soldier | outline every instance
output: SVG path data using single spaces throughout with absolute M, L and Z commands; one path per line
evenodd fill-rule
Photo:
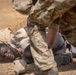
M 29 29 L 27 30 L 31 30 L 29 32 L 31 44 L 31 50 L 34 60 L 35 65 L 39 67 L 42 72 L 46 72 L 46 75 L 58 75 L 58 72 L 56 67 L 57 65 L 54 59 L 53 52 L 52 54 L 52 50 L 51 48 L 55 38 L 57 31 L 59 27 L 57 23 L 58 23 L 58 21 L 54 21 L 64 13 L 70 9 L 74 6 L 76 5 L 76 1 L 74 0 L 37 0 L 37 1 L 33 6 L 33 4 L 32 0 L 13 0 L 13 6 L 16 10 L 24 12 L 23 11 L 25 12 L 23 13 L 28 13 L 26 12 L 30 11 L 27 24 L 28 24 Z M 47 37 L 46 38 L 45 32 L 46 27 L 49 27 L 48 33 L 48 37 Z M 48 38 L 48 40 L 46 39 L 47 38 Z M 50 36 L 49 34 L 50 32 Z

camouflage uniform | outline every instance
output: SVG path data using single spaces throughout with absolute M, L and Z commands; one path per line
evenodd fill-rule
M 60 29 L 61 33 L 65 35 L 68 41 L 74 46 L 76 46 L 76 33 L 75 35 L 76 31 L 76 9 L 75 11 L 76 7 L 75 5 L 73 8 L 72 8 L 68 11 L 61 17 L 60 24 Z
M 56 24 L 52 24 L 54 21 L 56 19 L 62 15 L 64 13 L 74 6 L 76 5 L 76 1 L 74 0 L 37 0 L 37 1 L 33 7 L 32 2 L 31 0 L 24 0 L 28 2 L 25 2 L 25 7 L 26 5 L 25 9 L 21 10 L 24 11 L 26 10 L 27 12 L 27 8 L 30 9 L 31 7 L 31 11 L 28 19 L 28 25 L 31 29 L 32 26 L 31 32 L 30 30 L 31 46 L 31 50 L 34 60 L 35 64 L 42 70 L 46 70 L 50 69 L 54 67 L 56 67 L 56 63 L 54 59 L 54 57 L 52 51 L 53 50 L 49 50 L 48 47 L 46 39 L 45 30 L 45 28 L 49 26 L 51 28 L 59 29 L 57 28 L 60 27 Z M 17 6 L 16 9 L 17 10 L 19 10 L 18 5 L 15 6 Z

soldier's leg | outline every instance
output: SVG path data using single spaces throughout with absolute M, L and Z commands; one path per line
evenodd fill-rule
M 45 31 L 40 31 L 36 29 L 33 29 L 32 33 L 31 31 L 31 50 L 34 60 L 35 65 L 39 68 L 41 69 L 39 70 L 45 71 L 53 68 L 57 66 L 56 62 L 55 62 L 53 54 L 51 49 L 48 49 L 48 46 L 46 40 L 46 36 Z M 52 74 L 53 72 L 52 70 L 48 72 L 52 75 L 58 75 L 58 74 L 56 71 L 55 74 Z M 47 75 L 48 75 L 48 74 L 47 73 Z M 52 73 L 51 73 L 51 72 L 52 72 Z

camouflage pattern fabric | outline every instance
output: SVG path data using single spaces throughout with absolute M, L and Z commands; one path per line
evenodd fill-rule
M 35 25 L 33 24 L 38 25 L 38 27 L 44 28 L 45 30 L 45 27 L 50 26 L 51 26 L 51 25 L 54 21 L 56 19 L 62 15 L 64 13 L 74 6 L 76 5 L 76 1 L 74 0 L 43 0 L 41 3 L 40 0 L 38 0 L 34 7 L 32 8 L 31 13 L 29 17 L 30 17 L 29 22 L 30 20 L 30 25 Z
M 52 24 L 54 21 L 55 20 L 59 17 L 61 16 L 67 11 L 71 8 L 76 5 L 76 1 L 72 0 L 41 0 L 43 1 L 39 0 L 38 0 L 34 7 L 33 6 L 30 14 L 28 20 L 29 23 L 28 24 L 32 27 L 34 28 L 31 30 L 31 43 L 32 41 L 31 45 L 31 49 L 34 60 L 36 65 L 42 70 L 46 70 L 56 66 L 56 65 L 52 51 L 53 50 L 49 50 L 47 44 L 46 40 L 44 39 L 46 38 L 45 33 L 45 28 L 49 26 L 51 28 L 53 28 L 58 29 L 58 25 L 56 24 Z
M 1 29 L 0 32 L 0 43 L 3 43 L 10 44 L 11 37 L 13 36 L 12 31 L 11 32 L 10 28 L 4 28 L 6 29 Z
M 28 26 L 29 24 L 31 28 L 32 27 L 30 34 L 31 32 L 30 40 L 31 38 L 31 50 L 34 60 L 35 64 L 42 70 L 47 70 L 57 66 L 55 61 L 54 58 L 53 54 L 51 49 L 48 49 L 48 47 L 45 34 L 45 28 L 49 26 L 50 28 L 54 28 L 58 29 L 58 25 L 56 24 L 52 24 L 54 21 L 55 20 L 71 8 L 76 5 L 76 1 L 74 0 L 37 0 L 36 4 L 33 6 L 32 4 L 30 14 L 28 20 L 28 24 L 29 22 Z M 30 2 L 29 0 L 28 1 L 28 3 L 27 2 L 25 4 L 26 8 L 28 7 L 28 4 Z M 21 0 L 22 2 L 24 1 L 22 0 Z M 26 2 L 28 0 L 25 0 Z M 24 10 L 26 11 L 28 10 Z
M 63 15 L 60 20 L 60 32 L 65 35 L 68 41 L 74 46 L 76 46 L 76 33 L 75 35 L 76 31 L 76 9 L 75 11 L 76 7 L 75 5 L 73 8 L 72 8 Z

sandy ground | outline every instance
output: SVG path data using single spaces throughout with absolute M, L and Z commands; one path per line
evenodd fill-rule
M 13 0 L 0 0 L 0 29 L 8 27 L 12 29 L 13 32 L 14 30 L 14 32 L 20 28 L 25 26 L 26 24 L 26 20 L 27 16 L 25 15 L 23 15 L 19 13 L 15 10 L 12 8 L 12 2 L 11 1 Z
M 12 7 L 11 0 L 0 0 L 0 29 L 6 28 L 7 27 L 11 28 L 13 32 L 14 32 L 20 28 L 25 26 L 26 24 L 26 20 L 27 16 L 26 15 L 22 15 L 14 10 Z M 59 71 L 59 75 L 76 75 L 76 62 L 75 64 L 74 62 L 70 64 L 65 66 L 64 65 L 60 67 L 58 67 Z M 14 75 L 13 63 L 0 63 L 0 75 Z M 25 75 L 34 75 L 34 72 L 39 72 L 38 69 L 36 69 L 34 65 L 32 65 L 28 67 L 29 69 L 28 73 L 24 74 Z
M 74 62 L 67 65 L 63 65 L 60 67 L 58 67 L 59 73 L 59 75 L 76 75 L 76 62 Z M 14 75 L 14 72 L 13 63 L 0 63 L 0 75 Z M 23 74 L 20 75 L 35 75 L 36 74 L 41 75 L 39 71 L 36 66 L 35 67 L 32 63 L 31 65 L 28 65 L 28 69 L 27 73 Z

